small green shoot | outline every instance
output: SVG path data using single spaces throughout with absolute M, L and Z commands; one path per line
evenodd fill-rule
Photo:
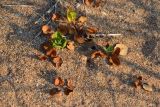
M 53 47 L 60 49 L 65 48 L 67 44 L 67 40 L 64 38 L 63 38 L 61 33 L 57 31 L 58 32 L 56 32 L 51 36 L 52 38 L 51 43 Z
M 114 47 L 113 46 L 109 46 L 107 47 L 103 47 L 104 51 L 107 53 L 112 53 L 114 49 Z

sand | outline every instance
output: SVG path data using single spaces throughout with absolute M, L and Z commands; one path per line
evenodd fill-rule
M 63 59 L 63 63 L 61 67 L 57 69 L 48 61 L 40 61 L 35 58 L 34 53 L 42 53 L 39 48 L 41 43 L 43 43 L 45 39 L 41 36 L 34 37 L 39 33 L 41 25 L 47 23 L 45 22 L 35 25 L 34 22 L 40 18 L 40 17 L 55 3 L 49 0 L 0 0 L 0 80 L 0 107 L 160 107 L 160 32 L 160 0 L 118 0 L 106 1 L 98 8 L 94 8 L 82 5 L 78 6 L 78 11 L 85 13 L 89 21 L 89 26 L 94 26 L 98 27 L 100 31 L 107 33 L 119 33 L 123 35 L 122 37 L 103 38 L 104 41 L 107 41 L 111 44 L 122 43 L 129 47 L 129 51 L 127 56 L 120 56 L 121 66 L 111 66 L 107 65 L 104 59 L 98 58 L 94 60 L 95 65 L 89 65 L 85 63 L 85 56 L 90 48 L 89 46 L 78 46 L 74 52 L 69 51 L 65 49 L 57 51 Z M 65 79 L 71 78 L 75 84 L 75 90 L 67 96 L 63 95 L 59 97 L 49 95 L 49 90 L 54 87 L 52 81 L 54 76 L 59 76 Z M 140 88 L 135 89 L 132 85 L 133 80 L 139 75 L 143 76 L 143 80 L 150 84 L 153 88 L 153 92 L 148 92 Z M 25 5 L 29 6 L 20 6 L 20 4 Z M 8 4 L 13 6 L 4 6 Z

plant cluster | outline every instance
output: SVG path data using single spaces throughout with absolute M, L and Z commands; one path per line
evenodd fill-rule
M 51 28 L 53 27 L 48 25 L 43 25 L 42 28 L 43 35 L 47 38 L 46 42 L 42 44 L 42 48 L 44 53 L 44 55 L 37 55 L 40 60 L 44 60 L 49 59 L 53 64 L 56 68 L 62 67 L 61 66 L 63 62 L 62 58 L 57 54 L 57 50 L 60 50 L 66 48 L 71 51 L 75 51 L 75 44 L 76 44 L 80 45 L 88 42 L 88 37 L 91 36 L 94 38 L 92 34 L 97 34 L 99 33 L 97 28 L 92 26 L 93 27 L 90 27 L 86 26 L 87 18 L 86 16 L 80 15 L 73 9 L 73 8 L 69 7 L 65 9 L 64 8 L 65 14 L 63 14 L 59 12 L 53 14 L 51 19 L 53 23 L 57 25 L 55 28 Z M 99 49 L 94 51 L 90 56 L 90 58 L 94 60 L 97 57 L 105 58 L 107 63 L 110 65 L 116 65 L 116 66 L 120 65 L 120 63 L 119 56 L 123 56 L 127 55 L 128 51 L 128 47 L 125 45 L 120 43 L 113 45 L 103 41 L 95 44 L 101 49 Z M 62 95 L 63 92 L 65 95 L 69 95 L 70 92 L 73 92 L 74 87 L 71 81 L 72 80 L 64 80 L 59 77 L 55 77 L 53 81 L 53 85 L 57 87 L 50 90 L 50 95 Z M 140 86 L 144 89 L 148 91 L 152 91 L 152 87 L 150 87 L 147 83 L 143 83 L 142 81 L 142 77 L 138 77 L 134 82 L 134 85 L 136 88 Z M 93 2 L 93 0 L 84 0 L 85 5 L 95 6 L 93 7 L 99 6 L 100 0 L 96 0 L 96 2 Z

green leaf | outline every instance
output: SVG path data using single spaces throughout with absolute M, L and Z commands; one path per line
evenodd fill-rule
M 70 9 L 68 9 L 67 12 L 67 18 L 69 22 L 71 22 L 75 21 L 76 17 L 77 19 L 77 14 L 74 10 Z
M 61 38 L 62 36 L 62 34 L 61 33 L 57 31 L 58 32 L 56 32 L 50 36 L 52 37 L 50 38 Z
M 64 38 L 63 38 L 61 33 L 60 32 L 56 32 L 52 35 L 52 39 L 51 42 L 52 46 L 59 49 L 64 48 L 65 48 L 67 44 L 67 40 Z
M 104 49 L 106 53 L 112 53 L 114 49 L 114 47 L 113 46 L 109 46 L 107 47 L 103 47 L 103 49 Z

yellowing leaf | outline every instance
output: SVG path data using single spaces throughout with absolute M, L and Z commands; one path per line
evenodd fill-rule
M 68 9 L 67 12 L 67 18 L 69 22 L 71 22 L 75 21 L 76 17 L 77 19 L 77 14 L 74 10 L 70 9 Z

